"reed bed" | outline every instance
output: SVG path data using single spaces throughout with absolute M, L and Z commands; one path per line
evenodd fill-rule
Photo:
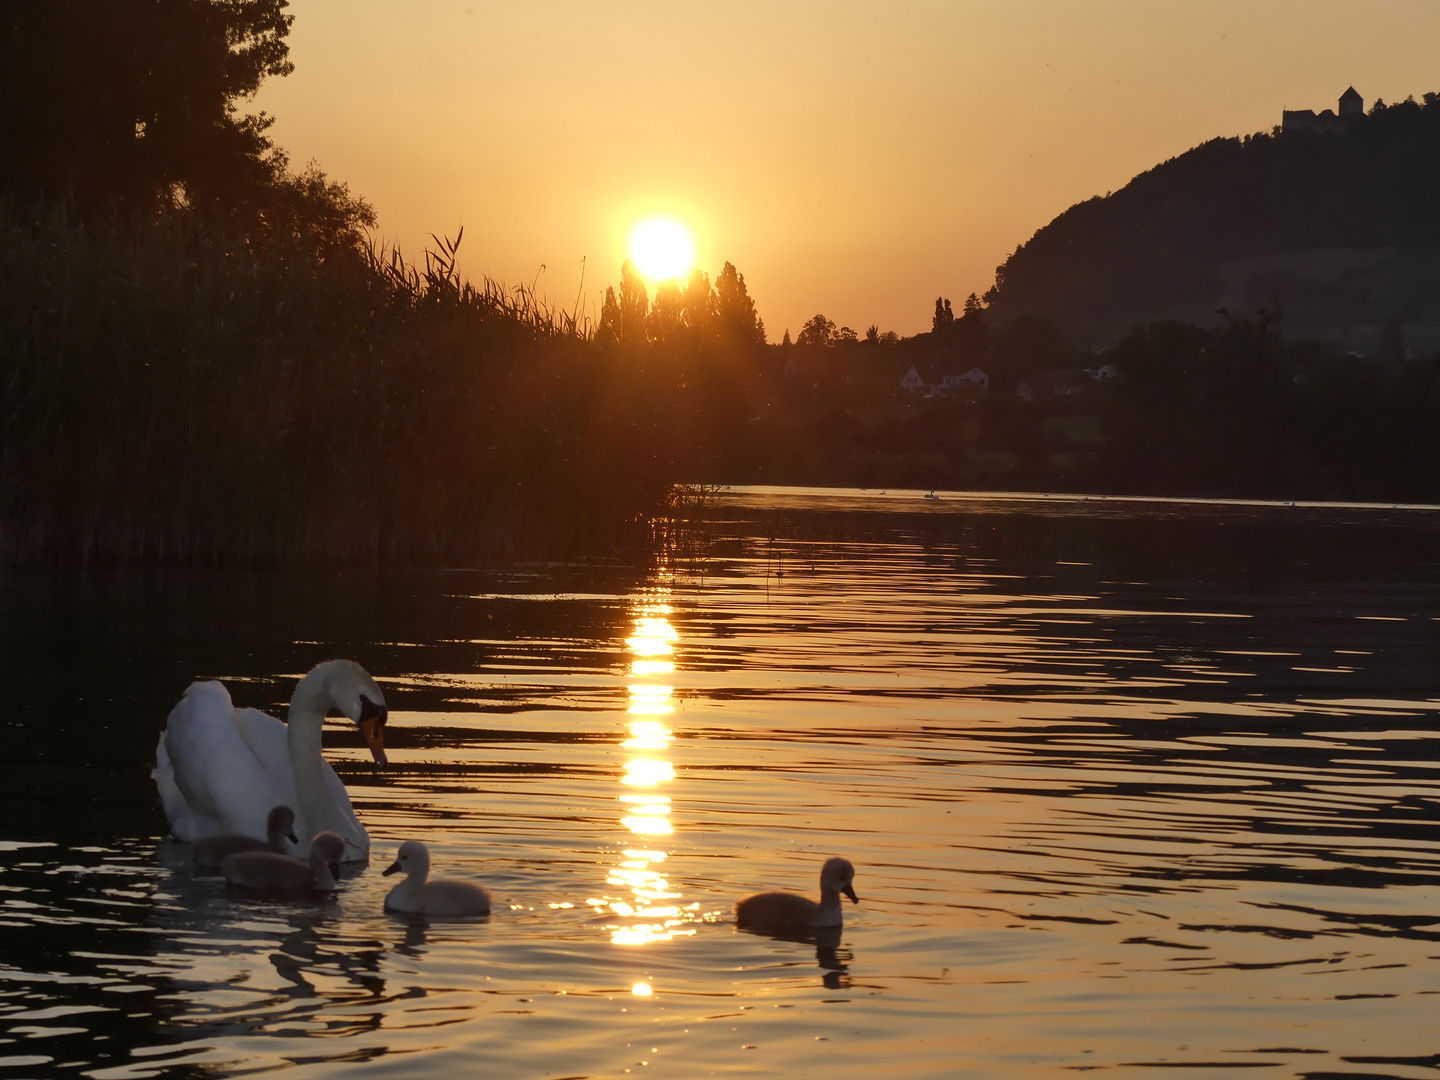
M 492 559 L 572 557 L 640 548 L 676 474 L 675 438 L 682 421 L 620 355 L 595 347 L 582 316 L 545 305 L 530 289 L 463 280 L 456 266 L 459 235 L 408 261 L 398 249 L 367 246 L 324 254 L 299 236 L 257 248 L 234 227 L 184 210 L 119 224 L 78 223 L 56 208 L 42 216 L 0 204 L 0 560 L 252 564 L 388 562 L 446 564 Z

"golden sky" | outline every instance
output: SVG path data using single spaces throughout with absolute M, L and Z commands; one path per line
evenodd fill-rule
M 575 301 L 585 259 L 585 305 L 594 313 L 605 285 L 616 282 L 630 227 L 649 214 L 674 215 L 693 227 L 698 263 L 713 274 L 728 259 L 743 272 L 773 341 L 818 311 L 861 332 L 872 323 L 907 334 L 927 328 L 936 294 L 959 299 L 990 286 L 995 265 L 1058 212 L 1210 137 L 1271 129 L 1283 108 L 1329 108 L 1352 82 L 1369 104 L 1440 89 L 1440 0 L 876 0 L 580 3 L 539 0 L 292 0 L 294 74 L 264 87 L 255 105 L 279 117 L 273 133 L 298 167 L 311 158 L 375 204 L 382 236 L 414 252 L 429 233 L 466 229 L 462 257 L 467 273 L 529 283 L 567 308 Z

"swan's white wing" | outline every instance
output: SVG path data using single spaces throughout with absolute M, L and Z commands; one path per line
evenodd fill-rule
M 152 775 L 156 782 L 167 819 L 172 824 L 172 830 L 178 837 L 182 832 L 190 833 L 204 826 L 192 820 L 193 815 L 175 781 L 173 765 L 170 760 L 166 744 L 165 732 L 163 730 L 158 738 L 156 754 L 156 767 Z
M 194 682 L 169 715 L 164 740 L 173 781 L 189 814 L 170 819 L 173 834 L 185 841 L 216 833 L 238 833 L 265 839 L 265 819 L 270 809 L 293 798 L 293 780 L 287 756 L 283 769 L 277 769 L 273 752 L 254 753 L 236 721 L 236 713 L 226 688 L 217 681 Z M 246 730 L 260 728 L 247 717 Z M 256 739 L 268 749 L 269 744 L 262 735 Z
M 253 708 L 239 708 L 233 710 L 232 721 L 252 754 L 265 770 L 275 776 L 291 774 L 293 780 L 286 725 L 276 718 Z
M 234 724 L 256 758 L 278 782 L 282 776 L 289 796 L 277 803 L 290 806 L 297 816 L 296 826 L 298 843 L 294 853 L 303 857 L 308 852 L 313 826 L 305 820 L 295 788 L 286 725 L 274 717 L 254 709 L 238 708 L 233 711 Z M 363 858 L 368 851 L 368 835 L 355 814 L 348 792 L 332 766 L 323 761 L 321 770 L 327 791 L 351 829 L 339 830 L 349 844 L 362 843 L 360 851 L 347 850 L 347 861 Z

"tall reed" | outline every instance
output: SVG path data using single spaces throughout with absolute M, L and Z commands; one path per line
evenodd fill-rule
M 426 562 L 575 555 L 635 542 L 674 478 L 674 457 L 662 445 L 671 425 L 662 398 L 636 392 L 624 358 L 592 346 L 583 318 L 543 303 L 530 289 L 464 281 L 456 266 L 459 235 L 408 261 L 397 248 L 372 247 L 325 257 L 296 239 L 256 248 L 235 228 L 184 210 L 120 224 L 77 223 L 56 207 L 41 215 L 0 204 L 0 559 L 244 563 L 393 561 Z

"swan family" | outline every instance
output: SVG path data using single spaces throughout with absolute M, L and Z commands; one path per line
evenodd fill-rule
M 299 681 L 291 698 L 285 722 L 255 709 L 235 707 L 225 686 L 216 680 L 194 681 L 171 711 L 158 740 L 154 776 L 173 837 L 191 843 L 195 866 L 218 866 L 229 885 L 266 893 L 331 893 L 337 890 L 341 864 L 368 861 L 371 845 L 342 781 L 322 755 L 321 735 L 326 714 L 335 709 L 357 725 L 378 768 L 387 766 L 383 735 L 388 716 L 384 695 L 371 675 L 351 660 L 333 660 L 317 665 Z M 760 892 L 735 903 L 736 925 L 741 929 L 777 934 L 839 929 L 844 921 L 840 896 L 859 902 L 853 887 L 855 869 L 849 861 L 836 857 L 824 862 L 819 902 L 788 892 Z M 383 876 L 405 875 L 385 896 L 386 911 L 443 917 L 489 915 L 493 898 L 485 887 L 470 881 L 429 877 L 430 855 L 425 844 L 411 839 L 403 843 Z

